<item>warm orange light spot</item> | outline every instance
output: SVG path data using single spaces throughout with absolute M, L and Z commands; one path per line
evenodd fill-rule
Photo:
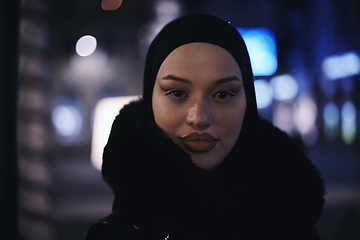
M 115 10 L 119 8 L 122 3 L 122 0 L 103 0 L 102 3 L 102 9 L 105 10 Z

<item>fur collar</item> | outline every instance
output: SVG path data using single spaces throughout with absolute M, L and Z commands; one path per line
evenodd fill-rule
M 268 231 L 276 231 L 279 225 L 292 231 L 294 227 L 309 227 L 314 226 L 321 214 L 324 201 L 323 195 L 324 191 L 323 181 L 318 170 L 292 142 L 287 135 L 266 121 L 261 122 L 263 144 L 259 145 L 256 150 L 262 154 L 262 158 L 251 158 L 247 160 L 250 166 L 259 166 L 254 170 L 246 169 L 247 164 L 240 168 L 228 167 L 220 165 L 218 170 L 207 172 L 197 167 L 190 158 L 179 146 L 174 144 L 153 121 L 146 113 L 146 107 L 141 100 L 129 104 L 122 109 L 114 121 L 107 145 L 104 150 L 102 172 L 103 177 L 115 193 L 114 210 L 120 209 L 139 225 L 152 223 L 158 227 L 179 232 L 190 232 L 194 235 L 203 236 L 204 232 L 219 233 L 224 239 L 224 228 L 230 236 L 238 235 L 238 227 L 240 223 L 249 231 L 255 230 L 251 227 L 260 225 L 267 226 Z M 237 152 L 231 156 L 243 161 Z

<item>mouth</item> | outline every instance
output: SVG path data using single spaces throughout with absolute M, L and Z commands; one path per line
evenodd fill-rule
M 206 153 L 213 149 L 216 146 L 218 139 L 207 133 L 201 133 L 203 134 L 196 133 L 192 133 L 190 134 L 180 138 L 187 149 L 192 152 L 197 154 L 201 154 Z

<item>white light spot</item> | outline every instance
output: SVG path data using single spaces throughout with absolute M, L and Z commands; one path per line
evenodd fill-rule
M 300 133 L 303 135 L 307 135 L 308 134 L 314 129 L 316 125 L 317 109 L 316 105 L 313 99 L 308 96 L 302 96 L 296 101 L 295 105 L 294 118 L 295 125 Z
M 81 116 L 79 112 L 75 107 L 71 106 L 67 106 L 61 105 L 62 106 L 58 106 L 53 110 L 52 115 L 52 120 L 53 124 L 55 127 L 56 133 L 61 137 L 69 138 L 70 143 L 72 141 L 71 137 L 73 137 L 77 136 L 80 132 L 82 128 L 82 121 Z
M 271 79 L 270 83 L 272 87 L 274 95 L 274 98 L 279 101 L 289 101 L 293 100 L 296 96 L 298 92 L 298 85 L 296 81 L 291 75 L 287 74 L 283 75 L 277 76 Z
M 342 78 L 348 77 L 359 74 L 360 72 L 360 59 L 357 53 L 355 52 L 350 52 L 339 55 L 331 56 L 325 59 L 322 65 L 322 69 L 325 76 L 330 80 L 334 80 Z
M 260 109 L 268 107 L 272 102 L 273 100 L 273 95 L 272 90 L 269 84 L 266 80 L 256 80 L 254 83 L 256 98 L 257 104 L 257 108 Z
M 85 35 L 78 40 L 76 44 L 76 51 L 78 55 L 83 57 L 91 55 L 95 50 L 97 45 L 97 41 L 96 41 L 95 37 L 89 35 Z
M 298 131 L 301 135 L 302 140 L 305 146 L 311 147 L 317 142 L 318 136 L 318 132 L 316 124 L 317 112 L 317 107 L 315 102 L 310 96 L 304 95 L 298 98 L 294 104 L 294 122 L 296 127 Z

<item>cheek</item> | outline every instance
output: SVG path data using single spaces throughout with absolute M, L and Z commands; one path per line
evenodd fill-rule
M 153 111 L 156 124 L 170 137 L 174 137 L 173 136 L 176 132 L 181 124 L 181 110 L 180 112 L 178 108 L 176 108 L 167 102 L 169 101 L 165 101 L 162 96 L 154 95 L 152 101 Z
M 236 104 L 220 115 L 218 127 L 219 131 L 223 133 L 223 137 L 226 143 L 226 145 L 232 147 L 235 143 L 240 133 L 245 114 L 246 108 L 246 102 L 245 98 L 243 98 Z

